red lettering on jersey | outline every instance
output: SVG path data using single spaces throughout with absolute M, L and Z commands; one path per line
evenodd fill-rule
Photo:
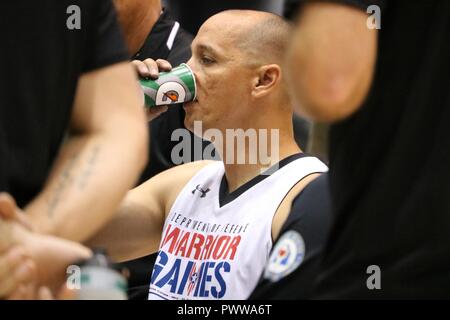
M 171 241 L 170 246 L 168 251 L 171 253 L 172 253 L 176 243 L 177 243 L 178 238 L 180 231 L 181 230 L 177 227 L 175 227 L 170 233 L 171 226 L 169 223 L 166 233 L 166 235 L 163 242 L 162 243 L 161 248 L 162 248 L 170 241 Z
M 200 257 L 201 252 L 202 250 L 202 246 L 205 240 L 205 238 L 203 235 L 196 233 L 195 232 L 191 241 L 190 246 L 187 253 L 187 257 L 191 257 L 192 250 L 195 249 L 195 254 L 193 258 L 194 259 L 198 260 Z
M 235 255 L 239 244 L 241 239 L 241 236 L 236 236 L 235 238 L 234 236 L 228 248 L 223 257 L 223 259 L 227 259 L 227 257 L 229 254 L 230 252 L 230 260 L 234 260 Z
M 207 235 L 205 244 L 202 251 L 201 258 L 199 259 L 208 259 L 210 255 L 211 251 L 212 243 L 213 245 L 214 237 L 211 235 Z
M 191 233 L 189 232 L 185 232 L 183 236 L 181 238 L 177 245 L 177 248 L 175 252 L 175 255 L 180 256 L 180 252 L 181 253 L 181 257 L 185 257 L 186 255 L 186 250 L 189 238 Z
M 216 242 L 213 253 L 213 259 L 217 260 L 220 259 L 224 252 L 227 247 L 227 246 L 230 241 L 231 237 L 229 236 L 221 236 Z

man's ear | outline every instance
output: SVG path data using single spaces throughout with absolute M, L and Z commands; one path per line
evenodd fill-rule
M 269 65 L 265 65 L 259 68 L 257 76 L 254 82 L 252 94 L 254 98 L 259 98 L 268 94 L 273 91 L 276 86 L 278 85 L 281 80 L 281 67 L 276 64 L 271 64 Z

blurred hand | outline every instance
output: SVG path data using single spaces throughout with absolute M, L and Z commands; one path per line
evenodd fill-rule
M 150 78 L 155 80 L 158 79 L 160 72 L 167 72 L 172 70 L 172 65 L 167 61 L 162 59 L 154 60 L 149 58 L 143 61 L 138 60 L 134 60 L 131 62 L 137 73 L 140 78 Z M 151 121 L 157 117 L 161 114 L 167 111 L 168 107 L 166 106 L 158 106 L 156 107 L 146 108 L 147 121 Z
M 65 280 L 67 266 L 80 260 L 88 258 L 91 254 L 90 250 L 77 243 L 50 236 L 37 234 L 32 232 L 21 224 L 17 215 L 19 211 L 14 200 L 11 196 L 1 193 L 0 198 L 0 299 L 36 299 L 41 293 L 46 291 L 41 286 L 48 286 L 54 290 L 59 289 Z
M 26 249 L 22 246 L 14 246 L 0 254 L 0 299 L 8 298 L 19 299 L 24 299 L 35 290 L 36 278 L 36 266 L 34 262 L 27 253 Z
M 91 254 L 90 250 L 77 243 L 50 236 L 33 233 L 16 224 L 10 222 L 0 221 L 1 231 L 5 230 L 5 224 L 9 223 L 8 229 L 11 226 L 13 236 L 12 239 L 13 245 L 3 252 L 0 258 L 0 299 L 38 299 L 46 286 L 59 297 L 61 289 L 65 283 L 66 277 L 66 271 L 68 266 L 88 258 Z
M 30 227 L 23 214 L 17 206 L 13 198 L 8 194 L 4 193 L 0 193 L 0 299 L 12 296 L 24 295 L 24 291 L 29 292 L 34 289 L 34 283 L 36 279 L 36 266 L 30 255 L 24 247 L 20 245 L 17 239 L 17 229 L 20 225 Z

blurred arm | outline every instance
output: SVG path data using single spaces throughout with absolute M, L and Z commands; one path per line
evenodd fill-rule
M 71 127 L 72 131 L 70 136 L 63 145 L 44 189 L 25 209 L 37 231 L 77 241 L 84 241 L 93 234 L 112 217 L 117 207 L 126 193 L 134 184 L 147 159 L 148 134 L 144 113 L 139 96 L 137 83 L 132 69 L 129 63 L 124 62 L 87 73 L 80 77 L 74 103 Z
M 287 57 L 287 71 L 292 92 L 298 103 L 300 113 L 314 120 L 324 122 L 333 122 L 345 118 L 357 110 L 367 94 L 371 84 L 376 57 L 377 41 L 377 31 L 368 29 L 366 23 L 368 15 L 362 10 L 345 5 L 322 2 L 305 4 L 302 8 Z

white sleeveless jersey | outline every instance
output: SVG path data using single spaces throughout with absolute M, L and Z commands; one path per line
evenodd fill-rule
M 219 161 L 210 164 L 201 169 L 187 184 L 174 202 L 164 226 L 160 248 L 152 274 L 149 295 L 149 299 L 246 299 L 255 287 L 268 259 L 272 246 L 272 220 L 281 202 L 296 183 L 308 175 L 327 171 L 327 166 L 315 157 L 296 155 L 298 158 L 281 167 L 276 171 L 250 187 L 230 202 L 220 206 L 219 194 L 225 166 Z

